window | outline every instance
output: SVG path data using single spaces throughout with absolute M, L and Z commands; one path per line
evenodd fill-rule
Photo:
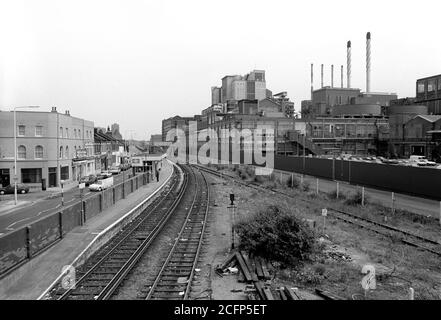
M 63 158 L 63 147 L 61 146 L 60 145 L 59 156 L 60 159 Z
M 429 80 L 428 83 L 427 91 L 430 92 L 431 92 L 435 91 L 436 83 L 434 79 L 433 80 Z
M 81 134 L 81 130 L 79 128 L 78 132 L 78 136 L 81 140 L 82 137 Z
M 40 168 L 28 168 L 26 169 L 21 169 L 22 183 L 41 183 L 42 173 L 42 169 Z
M 69 159 L 69 148 L 70 147 L 66 146 L 65 151 L 65 158 L 68 159 Z
M 23 125 L 19 125 L 18 128 L 18 136 L 24 136 L 25 134 L 25 126 Z
M 425 86 L 424 82 L 418 82 L 417 85 L 417 93 L 424 93 L 425 91 Z
M 441 78 L 438 78 L 438 91 L 441 91 Z
M 74 129 L 74 137 L 77 138 L 77 131 L 78 130 Z
M 69 136 L 68 132 L 68 128 L 65 128 L 65 137 L 68 138 Z
M 62 139 L 63 135 L 63 127 L 60 127 L 60 136 Z
M 60 168 L 60 175 L 61 180 L 68 180 L 69 178 L 69 166 L 65 166 Z
M 20 159 L 26 159 L 26 147 L 22 145 L 20 145 L 17 150 L 17 158 Z
M 36 126 L 35 129 L 35 135 L 38 136 L 42 136 L 43 134 L 43 127 L 41 126 Z
M 43 157 L 43 147 L 39 145 L 35 147 L 35 159 L 42 159 Z

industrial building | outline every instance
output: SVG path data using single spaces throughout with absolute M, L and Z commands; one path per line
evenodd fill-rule
M 196 119 L 193 117 L 182 117 L 177 115 L 177 116 L 162 120 L 162 139 L 165 143 L 167 140 L 167 134 L 170 130 L 175 129 L 180 129 L 184 131 L 184 132 L 188 132 L 188 128 L 189 124 L 190 121 L 194 121 Z
M 416 103 L 426 105 L 428 108 L 428 114 L 437 115 L 441 114 L 441 75 L 437 75 L 419 79 L 416 82 Z
M 238 75 L 229 75 L 222 78 L 222 87 L 211 87 L 212 101 L 211 105 L 223 104 L 233 106 L 240 100 L 263 100 L 267 95 L 266 83 L 264 70 L 254 70 L 244 76 Z
M 331 65 L 331 86 L 324 86 L 324 64 L 321 65 L 321 87 L 314 91 L 314 67 L 311 63 L 311 99 L 302 101 L 301 108 L 302 120 L 306 121 L 306 136 L 305 140 L 316 145 L 316 149 L 325 154 L 339 154 L 344 153 L 365 155 L 382 153 L 387 146 L 386 142 L 389 129 L 389 124 L 384 110 L 398 97 L 395 93 L 371 92 L 371 34 L 367 32 L 366 39 L 366 92 L 362 92 L 360 88 L 352 88 L 351 83 L 351 71 L 352 67 L 351 54 L 351 41 L 347 41 L 347 71 L 346 75 L 347 83 L 346 88 L 343 82 L 343 65 L 340 69 L 340 86 L 334 86 L 334 65 Z M 294 143 L 303 143 L 294 139 Z M 290 137 L 297 138 L 296 134 Z

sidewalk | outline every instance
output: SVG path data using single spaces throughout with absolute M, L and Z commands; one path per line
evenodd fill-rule
M 60 276 L 63 266 L 72 264 L 76 257 L 81 254 L 96 237 L 101 232 L 116 222 L 143 200 L 160 188 L 161 185 L 171 177 L 173 167 L 168 161 L 164 161 L 163 168 L 160 172 L 160 182 L 154 181 L 142 187 L 125 198 L 119 201 L 113 206 L 87 221 L 85 225 L 76 228 L 70 232 L 58 243 L 43 253 L 33 259 L 0 281 L 0 300 L 9 299 L 20 299 L 31 300 L 36 299 Z

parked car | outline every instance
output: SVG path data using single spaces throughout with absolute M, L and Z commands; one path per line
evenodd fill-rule
M 412 165 L 417 166 L 435 166 L 437 165 L 436 162 L 430 161 L 424 156 L 412 155 L 411 155 L 409 159 L 409 163 Z
M 0 195 L 7 194 L 14 194 L 15 190 L 15 188 L 14 184 L 10 184 L 9 186 L 3 187 L 0 188 Z M 17 193 L 19 193 L 24 194 L 29 192 L 29 187 L 24 184 L 20 183 L 17 183 Z
M 100 175 L 104 177 L 104 178 L 108 178 L 112 176 L 112 173 L 109 171 L 102 171 Z
M 79 181 L 79 183 L 85 183 L 86 186 L 90 186 L 89 185 L 94 183 L 98 180 L 97 176 L 93 175 L 89 175 L 89 176 L 82 177 Z
M 107 178 L 100 180 L 99 180 L 95 183 L 94 183 L 89 186 L 89 190 L 94 191 L 102 191 L 112 186 L 113 186 L 113 177 L 109 177 L 111 178 Z
M 109 172 L 113 174 L 119 174 L 121 171 L 122 170 L 118 167 L 114 166 L 110 168 Z

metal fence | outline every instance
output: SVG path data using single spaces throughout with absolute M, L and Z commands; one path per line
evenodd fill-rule
M 324 178 L 330 180 L 338 180 L 362 186 L 371 187 L 394 192 L 423 197 L 435 200 L 441 200 L 441 170 L 430 168 L 425 168 L 395 165 L 372 163 L 354 161 L 330 159 L 303 157 L 295 157 L 279 156 L 275 155 L 274 164 L 275 169 L 292 172 Z

